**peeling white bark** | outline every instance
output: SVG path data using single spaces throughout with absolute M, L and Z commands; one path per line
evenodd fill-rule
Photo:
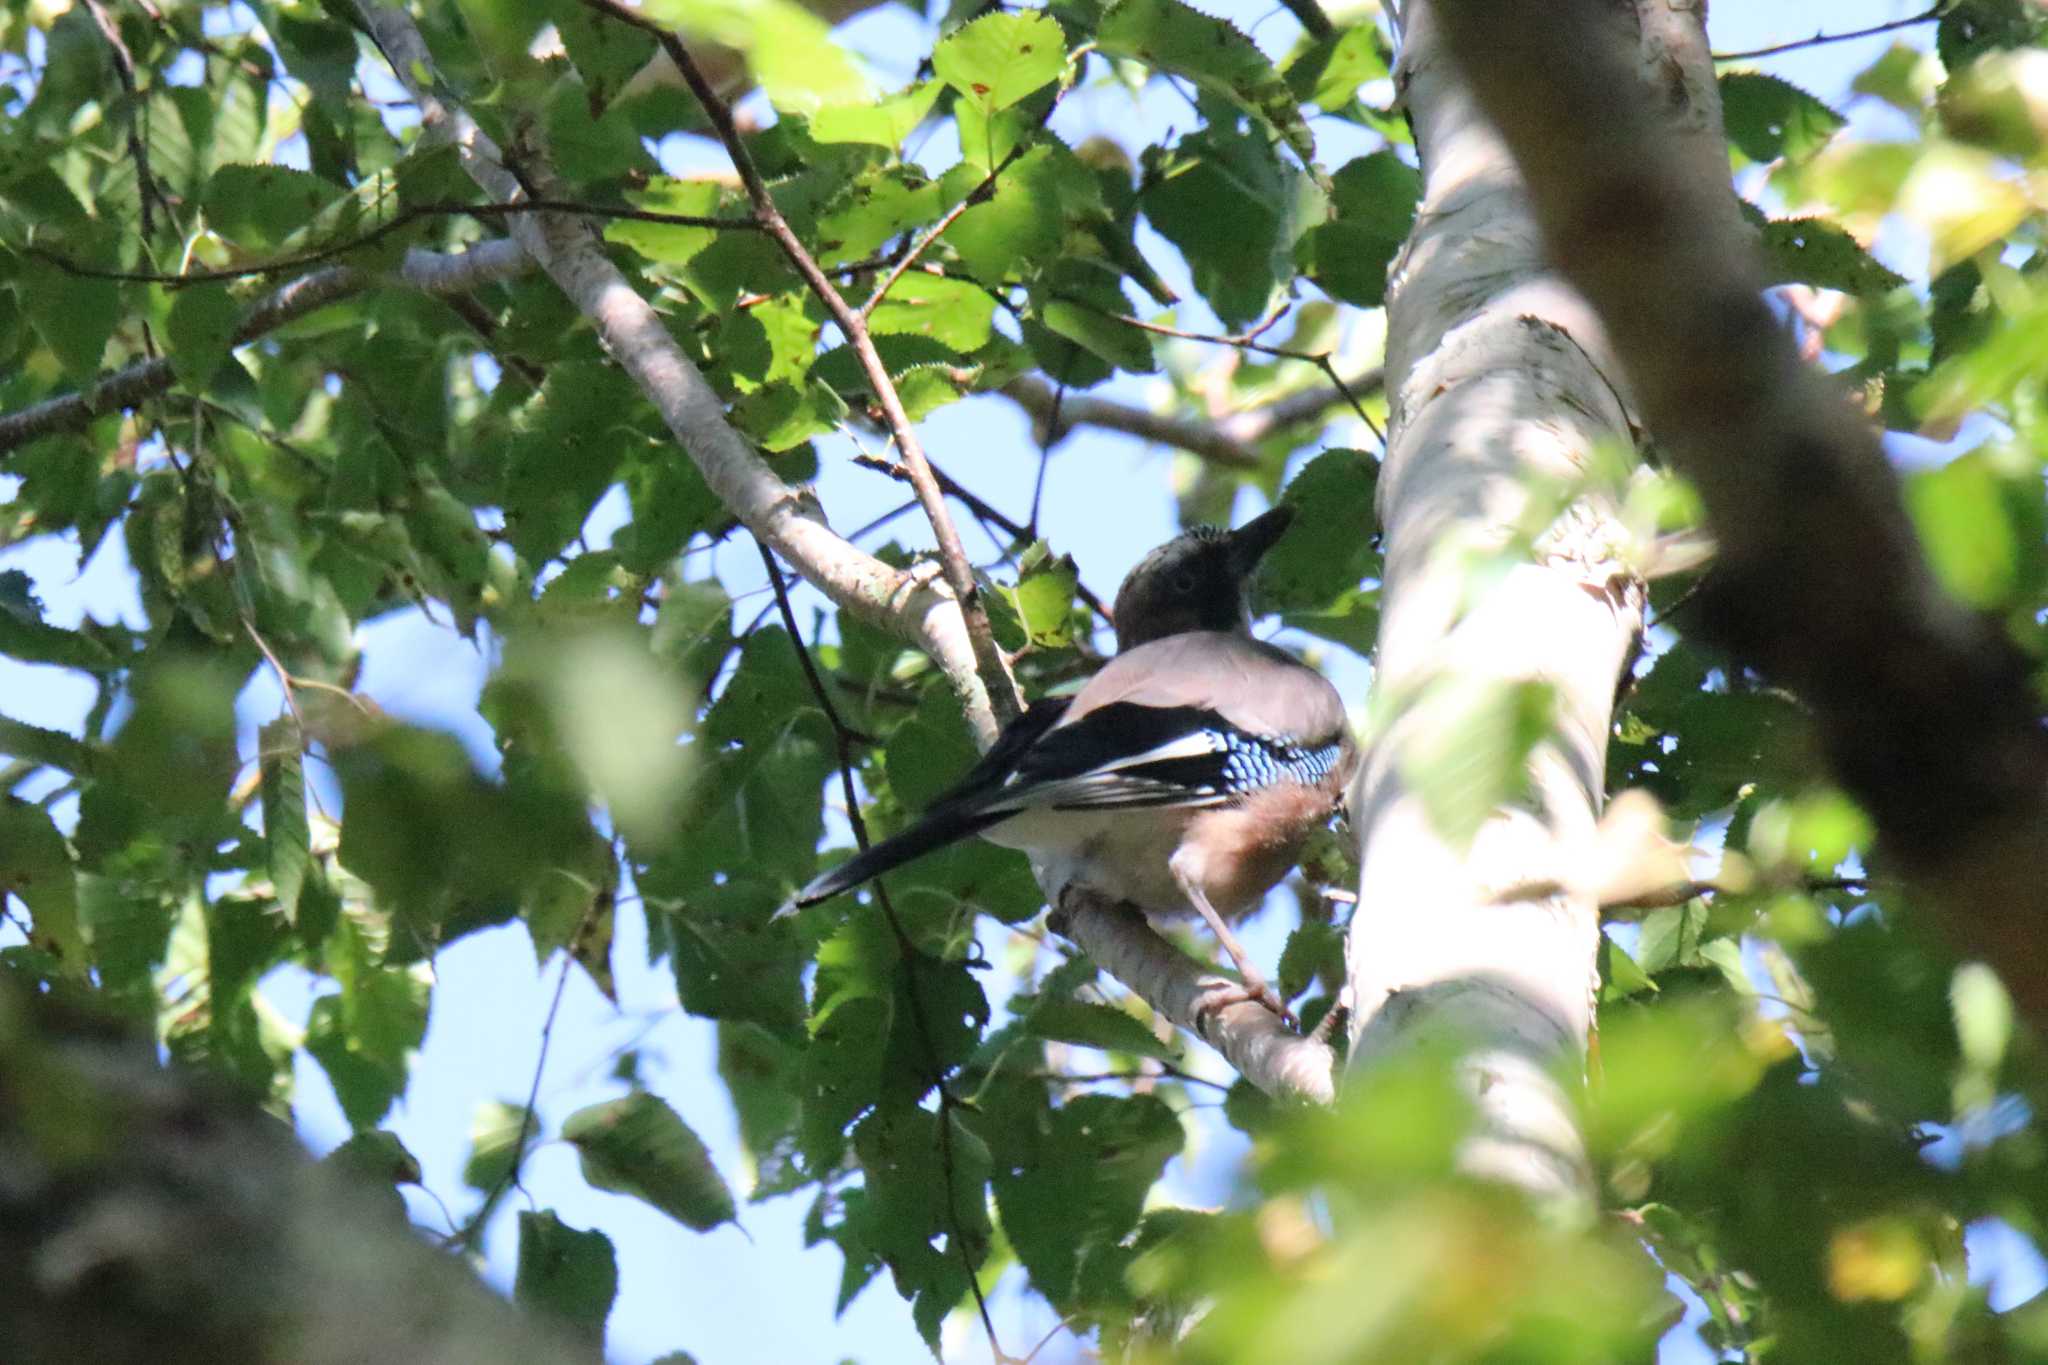
M 1951 599 L 1932 576 L 1874 426 L 1819 368 L 1806 364 L 1766 302 L 1757 246 L 1728 191 L 1718 105 L 1697 24 L 1704 0 L 1555 0 L 1535 23 L 1515 0 L 1436 0 L 1454 47 L 1526 170 L 1550 255 L 1601 312 L 1659 448 L 1696 486 L 1718 547 L 1715 569 L 1692 612 L 1697 633 L 1800 694 L 1839 781 L 1874 817 L 1880 859 L 1906 879 L 1963 949 L 1998 964 L 2020 1009 L 2039 1024 L 2048 1016 L 2048 735 L 2028 661 L 1996 619 Z M 1653 67 L 1640 60 L 1646 46 L 1662 57 Z
M 1642 589 L 1624 565 L 1625 544 L 1612 501 L 1598 492 L 1581 498 L 1540 543 L 1537 555 L 1473 598 L 1468 555 L 1506 544 L 1538 485 L 1578 481 L 1596 444 L 1630 441 L 1630 419 L 1612 382 L 1604 338 L 1588 305 L 1543 266 L 1540 238 L 1509 154 L 1441 50 L 1426 0 L 1404 6 L 1398 80 L 1414 126 L 1426 185 L 1414 232 L 1390 278 L 1388 380 L 1392 424 L 1377 498 L 1388 551 L 1374 686 L 1382 698 L 1407 702 L 1377 737 L 1352 798 L 1361 843 L 1361 895 L 1348 940 L 1355 1075 L 1422 1047 L 1452 1046 L 1478 1123 L 1458 1156 L 1463 1168 L 1568 1206 L 1585 1207 L 1593 1194 L 1571 1101 L 1592 1020 L 1599 927 L 1595 898 L 1555 875 L 1574 851 L 1589 846 L 1597 822 L 1616 679 L 1641 624 Z M 1445 839 L 1401 776 L 1402 757 L 1456 719 L 1414 698 L 1445 676 L 1486 683 L 1546 682 L 1556 692 L 1556 732 L 1531 758 L 1531 801 L 1497 810 L 1466 849 Z M 1515 898 L 1514 889 L 1548 882 L 1553 894 Z
M 1326 1105 L 1335 1095 L 1335 1054 L 1324 1042 L 1298 1035 L 1262 1004 L 1244 1001 L 1205 1011 L 1203 1004 L 1213 991 L 1232 989 L 1234 983 L 1196 963 L 1153 930 L 1139 912 L 1070 887 L 1057 894 L 1063 915 L 1057 929 L 1081 947 L 1098 965 L 1136 993 L 1169 1021 L 1212 1045 L 1251 1083 L 1276 1099 Z

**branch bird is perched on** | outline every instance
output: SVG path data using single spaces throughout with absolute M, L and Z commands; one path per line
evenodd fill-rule
M 929 851 L 972 834 L 1027 852 L 1050 874 L 1161 916 L 1198 912 L 1216 934 L 1242 976 L 1245 994 L 1285 1016 L 1287 1010 L 1228 929 L 1296 865 L 1308 836 L 1333 816 L 1356 763 L 1356 751 L 1339 694 L 1319 673 L 1279 649 L 1251 637 L 1247 590 L 1257 564 L 1291 524 L 1293 509 L 1280 505 L 1232 532 L 1198 527 L 1153 550 L 1132 571 L 1118 591 L 1114 611 L 1120 653 L 1074 695 L 1037 701 L 1003 731 L 981 762 L 910 827 L 822 875 L 798 892 L 787 910 L 822 901 Z

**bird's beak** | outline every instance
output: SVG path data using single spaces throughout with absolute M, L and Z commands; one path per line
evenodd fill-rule
M 1233 566 L 1240 576 L 1248 576 L 1267 552 L 1280 540 L 1294 519 L 1295 510 L 1291 505 L 1279 504 L 1230 533 L 1230 555 Z

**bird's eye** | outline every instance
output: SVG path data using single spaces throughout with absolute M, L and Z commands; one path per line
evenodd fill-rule
M 1189 595 L 1193 593 L 1196 587 L 1196 580 L 1193 574 L 1181 574 L 1174 577 L 1172 581 L 1172 586 L 1175 592 L 1184 595 Z

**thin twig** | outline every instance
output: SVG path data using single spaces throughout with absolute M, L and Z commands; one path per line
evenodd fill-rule
M 1337 372 L 1329 352 L 1313 352 L 1261 342 L 1256 338 L 1272 324 L 1270 319 L 1241 334 L 1223 335 L 1194 332 L 1148 321 L 1102 307 L 1082 298 L 1062 295 L 1062 300 L 1112 320 L 1143 331 L 1172 338 L 1226 346 L 1313 364 L 1320 370 L 1384 447 L 1384 432 L 1367 412 L 1358 396 Z
M 943 573 L 961 611 L 971 647 L 996 723 L 1003 726 L 1021 712 L 1021 699 L 993 631 L 970 566 L 920 442 L 862 317 L 850 307 L 779 211 L 733 120 L 731 109 L 706 80 L 678 35 L 615 0 L 582 0 L 589 7 L 652 34 L 694 94 L 740 175 L 758 220 L 841 329 L 860 362 L 937 539 Z
M 956 498 L 979 519 L 992 524 L 1012 537 L 1027 541 L 1036 539 L 1028 527 L 1007 516 L 937 466 L 933 466 L 933 472 L 944 492 Z M 865 453 L 856 453 L 853 463 L 902 481 L 908 481 L 908 474 L 900 465 Z M 1075 594 L 1106 623 L 1113 623 L 1111 614 L 1100 598 L 1076 579 Z
M 140 103 L 133 58 L 119 32 L 118 27 L 100 0 L 85 0 L 85 7 L 111 50 L 112 63 L 128 103 L 125 136 L 137 174 L 141 237 L 147 243 L 155 234 L 153 206 L 162 207 L 167 217 L 171 214 L 151 171 L 146 143 L 139 131 Z
M 1044 1336 L 1020 1361 L 1018 1365 L 1031 1365 L 1039 1355 L 1061 1331 L 1070 1327 L 1075 1317 L 1074 1313 L 1062 1316 Z
M 535 1110 L 556 1023 L 575 961 L 573 946 L 564 947 L 562 969 L 541 1029 L 539 1052 L 522 1115 L 519 1131 L 505 1171 L 486 1194 L 477 1211 L 466 1224 L 447 1238 L 444 1244 L 451 1246 L 470 1246 L 507 1187 L 524 1189 L 519 1173 L 529 1140 L 537 1126 Z M 610 900 L 610 892 L 600 892 L 586 909 L 568 944 L 572 945 L 581 938 L 599 905 Z
M 949 1088 L 931 1035 L 915 969 L 908 968 L 905 983 L 912 1018 L 927 1060 L 931 1082 L 939 1099 L 938 1126 L 940 1174 L 944 1189 L 948 1239 L 957 1250 L 978 1310 L 992 1357 L 999 1363 L 1013 1360 L 1001 1348 L 972 1255 L 962 1234 L 955 1193 L 956 1167 L 951 1134 L 953 1110 L 960 1104 Z M 798 626 L 785 581 L 770 547 L 756 540 L 784 624 L 807 681 L 833 733 L 847 817 L 858 848 L 865 852 L 871 845 L 855 788 L 852 746 L 856 739 L 866 739 L 845 724 L 825 687 Z M 875 897 L 908 964 L 924 955 L 903 926 L 881 881 L 874 882 Z
M 174 288 L 197 284 L 240 281 L 318 265 L 372 245 L 418 221 L 438 217 L 462 216 L 489 220 L 542 211 L 558 211 L 591 217 L 723 230 L 760 231 L 764 226 L 752 219 L 730 219 L 597 205 L 575 200 L 525 199 L 511 202 L 464 205 L 441 203 L 407 206 L 390 219 L 354 237 L 305 252 L 238 267 L 195 270 L 181 273 L 119 270 L 90 266 L 40 246 L 26 245 L 19 249 L 73 276 L 128 283 L 159 284 Z
M 1909 17 L 1878 24 L 1862 29 L 1830 34 L 1817 33 L 1812 37 L 1748 51 L 1711 54 L 1714 62 L 1727 62 L 1767 57 L 1787 52 L 1838 42 L 1873 36 L 1937 20 L 1941 17 L 1945 5 L 1937 4 L 1926 11 Z
M 1054 1070 L 1029 1074 L 1029 1079 L 1066 1084 L 1081 1084 L 1117 1081 L 1131 1082 L 1164 1078 L 1227 1092 L 1231 1088 L 1229 1084 L 1191 1073 L 1167 1063 L 1158 1062 L 1158 1072 L 1124 1071 L 1107 1071 L 1095 1073 L 1065 1073 Z
M 1051 455 L 1050 433 L 1059 428 L 1063 408 L 1068 397 L 1068 385 L 1062 380 L 1053 386 L 1052 398 L 1045 426 L 1045 437 L 1041 438 L 1038 463 L 1035 473 L 1028 525 L 1032 538 L 1037 538 L 1043 496 Z
M 1257 444 L 1283 428 L 1316 418 L 1330 408 L 1380 388 L 1383 372 L 1377 366 L 1346 379 L 1344 387 L 1320 384 L 1287 395 L 1267 404 L 1211 420 L 1162 413 L 1094 396 L 1067 396 L 1062 400 L 1053 385 L 1027 375 L 1013 379 L 997 390 L 1026 410 L 1042 442 L 1056 442 L 1080 427 L 1094 427 L 1181 449 L 1204 460 L 1235 469 L 1256 469 L 1263 461 Z M 972 383 L 964 372 L 955 382 Z
M 1322 10 L 1317 0 L 1280 0 L 1281 4 L 1293 15 L 1311 38 L 1326 39 L 1335 35 L 1336 30 L 1331 20 Z
M 532 265 L 516 241 L 495 239 L 449 255 L 414 248 L 402 266 L 388 277 L 345 265 L 328 266 L 281 285 L 250 306 L 229 340 L 237 347 L 318 309 L 363 292 L 390 277 L 432 293 L 451 293 L 518 274 Z M 160 357 L 131 364 L 97 379 L 83 391 L 57 396 L 0 416 L 0 456 L 45 435 L 82 429 L 106 413 L 135 407 L 172 387 L 177 377 L 168 361 Z
M 901 277 L 935 241 L 945 233 L 968 209 L 993 197 L 997 179 L 1019 156 L 1027 144 L 1021 138 L 982 181 L 978 184 L 905 253 L 859 310 L 859 317 L 866 321 Z

